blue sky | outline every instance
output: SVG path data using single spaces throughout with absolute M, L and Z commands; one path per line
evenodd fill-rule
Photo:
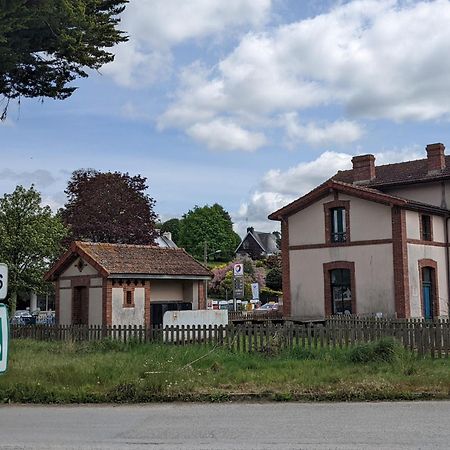
M 383 0 L 342 1 L 236 0 L 131 0 L 124 14 L 121 27 L 129 33 L 131 41 L 114 49 L 116 61 L 76 85 L 80 87 L 68 101 L 22 100 L 20 107 L 12 105 L 7 121 L 0 125 L 1 146 L 0 193 L 11 192 L 17 184 L 35 184 L 43 195 L 44 202 L 56 209 L 65 203 L 64 189 L 71 172 L 80 168 L 126 171 L 146 176 L 161 220 L 180 216 L 195 205 L 220 203 L 232 214 L 236 230 L 242 234 L 247 224 L 269 231 L 278 226 L 266 220 L 267 214 L 311 189 L 338 170 L 349 167 L 352 154 L 375 153 L 378 164 L 422 157 L 427 143 L 449 142 L 450 86 L 450 3 L 446 0 L 426 2 Z

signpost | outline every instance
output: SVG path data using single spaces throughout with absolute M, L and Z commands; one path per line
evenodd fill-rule
M 0 303 L 0 373 L 6 372 L 7 366 L 8 354 L 9 334 L 9 326 L 7 306 L 4 304 Z M 4 300 L 7 296 L 8 280 L 8 267 L 4 264 L 0 263 L 0 300 Z
M 236 299 L 244 299 L 244 268 L 242 263 L 235 263 L 233 270 L 233 307 L 236 312 Z

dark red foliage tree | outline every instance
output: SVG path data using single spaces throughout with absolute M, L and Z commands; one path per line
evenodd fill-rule
M 65 192 L 69 199 L 61 213 L 62 219 L 71 231 L 70 239 L 75 240 L 82 240 L 96 242 L 124 243 L 135 244 L 152 244 L 156 235 L 154 226 L 157 216 L 153 210 L 156 201 L 145 193 L 147 187 L 146 183 L 147 179 L 139 175 L 131 177 L 128 173 L 112 172 L 103 173 L 92 169 L 83 169 L 74 171 Z

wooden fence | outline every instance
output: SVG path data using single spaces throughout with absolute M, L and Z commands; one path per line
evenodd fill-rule
M 224 346 L 233 351 L 242 352 L 264 351 L 269 353 L 274 350 L 299 348 L 313 349 L 318 348 L 348 347 L 360 343 L 371 342 L 384 337 L 393 337 L 406 348 L 421 355 L 428 355 L 439 358 L 449 356 L 450 348 L 450 324 L 448 320 L 425 321 L 421 320 L 366 319 L 350 318 L 330 318 L 323 324 L 309 325 L 262 323 L 219 326 L 175 326 L 165 327 L 119 326 L 75 326 L 57 325 L 53 326 L 39 325 L 21 326 L 11 325 L 11 335 L 12 339 L 27 338 L 40 340 L 91 341 L 103 339 L 118 339 L 123 341 L 154 342 L 178 345 L 198 344 Z

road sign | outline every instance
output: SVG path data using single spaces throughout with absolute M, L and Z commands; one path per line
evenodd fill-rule
M 0 300 L 1 300 L 5 299 L 7 295 L 8 283 L 8 268 L 6 264 L 0 263 Z
M 6 372 L 7 367 L 8 353 L 9 337 L 9 328 L 8 313 L 6 305 L 0 303 L 0 373 Z
M 240 276 L 234 278 L 233 289 L 233 295 L 235 299 L 240 299 L 244 298 L 244 277 Z
M 234 265 L 234 276 L 243 276 L 244 274 L 244 268 L 242 263 L 238 263 Z
M 257 283 L 253 283 L 251 284 L 252 294 L 252 299 L 257 300 L 259 300 L 259 284 Z

